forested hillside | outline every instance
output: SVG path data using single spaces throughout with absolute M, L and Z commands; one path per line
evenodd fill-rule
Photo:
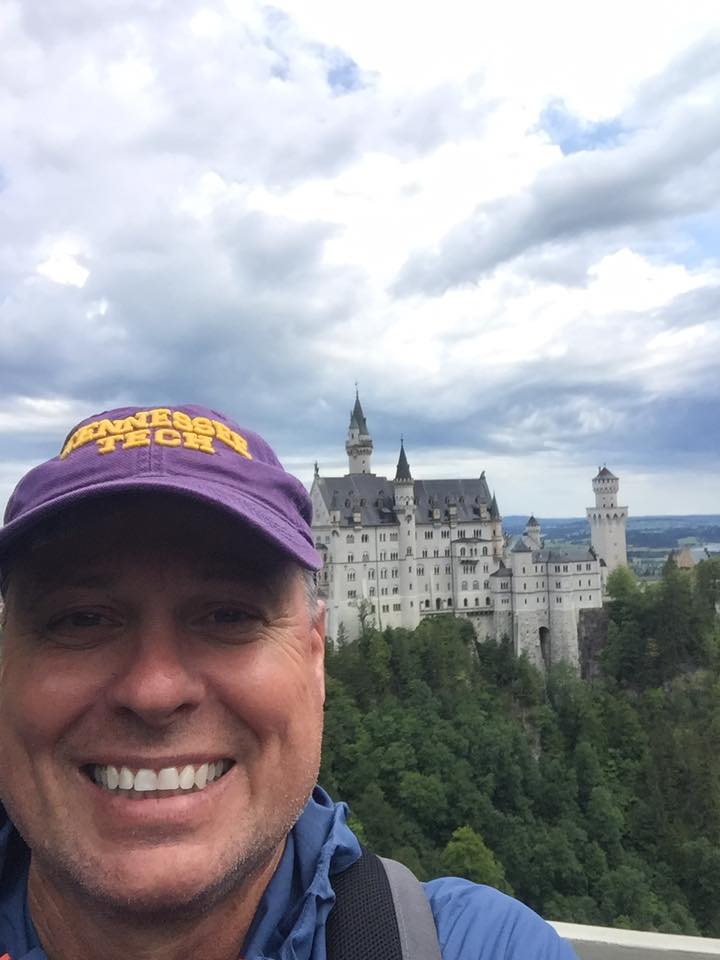
M 609 634 L 601 679 L 587 684 L 561 664 L 544 677 L 523 658 L 516 659 L 509 644 L 477 643 L 469 622 L 444 616 L 423 622 L 416 631 L 365 629 L 359 640 L 328 651 L 328 689 L 325 744 L 321 782 L 334 796 L 350 803 L 355 828 L 376 852 L 403 860 L 423 879 L 451 872 L 510 891 L 547 917 L 568 921 L 720 936 L 720 633 L 716 611 L 720 590 L 720 560 L 703 562 L 689 574 L 668 564 L 662 582 L 642 593 L 625 568 L 613 574 Z

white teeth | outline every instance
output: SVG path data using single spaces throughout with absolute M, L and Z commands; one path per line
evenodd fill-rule
M 179 785 L 181 789 L 186 790 L 192 789 L 195 782 L 195 768 L 191 765 L 187 765 L 182 770 L 179 776 Z
M 164 768 L 159 771 L 157 781 L 157 788 L 160 790 L 175 790 L 179 788 L 179 776 L 177 768 Z
M 120 771 L 119 780 L 119 789 L 132 790 L 134 783 L 134 776 L 127 766 L 123 766 Z
M 205 763 L 195 766 L 188 764 L 181 769 L 174 767 L 163 768 L 158 771 L 143 767 L 135 773 L 125 765 L 119 769 L 112 765 L 95 765 L 91 772 L 91 778 L 99 785 L 110 791 L 121 790 L 142 793 L 150 793 L 158 791 L 189 791 L 194 789 L 201 790 L 224 774 L 230 767 L 230 761 L 220 761 Z
M 139 769 L 135 776 L 134 785 L 134 791 L 143 792 L 154 791 L 158 789 L 158 776 L 155 771 L 148 769 Z

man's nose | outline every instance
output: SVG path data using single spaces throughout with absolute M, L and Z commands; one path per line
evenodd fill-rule
M 137 625 L 128 636 L 118 670 L 114 674 L 108 692 L 111 705 L 117 709 L 133 713 L 148 725 L 161 727 L 169 725 L 180 715 L 191 712 L 201 701 L 204 690 L 204 683 L 196 660 L 193 656 L 192 644 L 170 619 L 158 618 Z

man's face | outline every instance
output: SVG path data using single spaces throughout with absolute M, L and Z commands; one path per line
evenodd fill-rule
M 272 857 L 309 796 L 318 772 L 322 723 L 324 643 L 322 617 L 313 623 L 299 572 L 241 528 L 203 506 L 156 495 L 88 505 L 73 511 L 62 531 L 17 558 L 10 575 L 0 681 L 0 797 L 33 851 L 33 868 L 108 903 L 142 910 L 169 909 L 223 894 Z M 216 779 L 201 786 L 208 771 Z

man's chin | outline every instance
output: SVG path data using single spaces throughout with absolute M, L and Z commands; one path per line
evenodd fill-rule
M 207 856 L 181 856 L 178 851 L 169 852 L 159 849 L 134 851 L 120 858 L 108 858 L 101 863 L 86 860 L 82 863 L 65 863 L 61 869 L 52 871 L 56 885 L 60 881 L 68 894 L 72 889 L 79 899 L 89 902 L 104 914 L 132 915 L 134 923 L 157 923 L 160 919 L 191 920 L 213 908 L 261 873 L 265 867 L 274 862 L 274 851 L 254 851 L 252 856 L 239 856 L 222 864 Z

